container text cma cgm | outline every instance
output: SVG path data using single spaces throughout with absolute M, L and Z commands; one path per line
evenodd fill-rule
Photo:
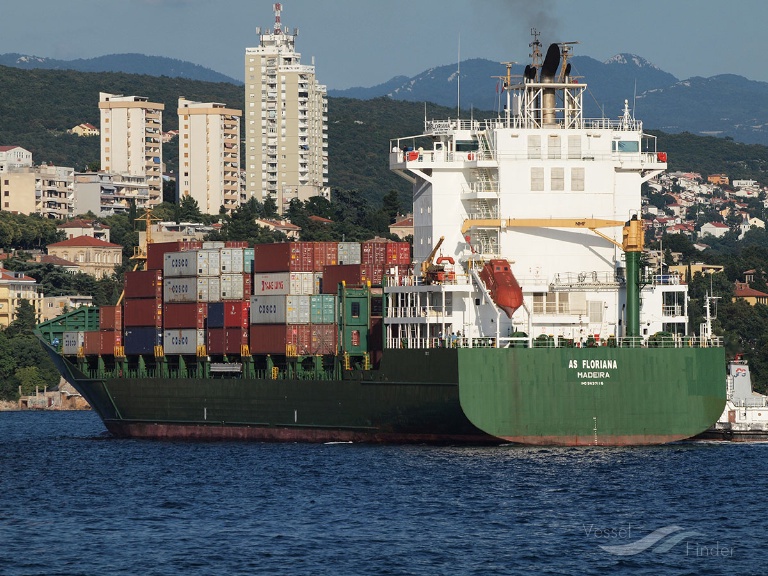
M 62 373 L 81 391 L 114 434 L 122 436 L 371 442 L 511 442 L 562 445 L 623 445 L 663 443 L 691 437 L 707 429 L 721 414 L 725 401 L 725 354 L 720 342 L 707 333 L 695 337 L 687 331 L 687 287 L 676 277 L 642 271 L 641 184 L 666 169 L 666 158 L 626 105 L 620 118 L 583 118 L 582 99 L 587 85 L 570 77 L 569 44 L 552 44 L 543 59 L 538 39 L 533 40 L 533 59 L 518 81 L 506 70 L 504 113 L 490 120 L 426 120 L 424 133 L 390 141 L 390 168 L 413 183 L 414 242 L 412 264 L 355 260 L 353 246 L 336 245 L 336 261 L 312 268 L 317 278 L 296 291 L 332 295 L 331 320 L 320 332 L 297 303 L 279 305 L 295 311 L 291 323 L 274 302 L 259 302 L 254 287 L 271 279 L 251 277 L 238 306 L 238 318 L 249 305 L 251 322 L 268 310 L 275 323 L 240 326 L 223 355 L 220 334 L 212 341 L 211 315 L 198 314 L 198 347 L 170 352 L 159 331 L 153 349 L 139 355 L 119 346 L 92 354 L 48 348 Z M 223 284 L 205 280 L 196 300 L 215 307 Z M 296 269 L 265 270 L 256 246 L 253 270 L 274 274 Z M 65 319 L 40 328 L 48 342 Z M 302 329 L 315 347 L 300 345 Z M 379 249 L 358 245 L 357 253 Z

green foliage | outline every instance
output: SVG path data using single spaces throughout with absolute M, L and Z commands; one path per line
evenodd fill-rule
M 36 214 L 29 216 L 0 211 L 0 248 L 6 251 L 11 251 L 12 249 L 25 250 L 41 249 L 49 244 L 65 239 L 65 234 L 57 229 L 58 221 L 43 218 Z
M 18 301 L 16 308 L 16 318 L 11 322 L 6 331 L 9 336 L 14 336 L 22 334 L 31 334 L 37 323 L 36 313 L 33 305 L 26 299 L 23 298 Z
M 58 384 L 60 377 L 54 366 L 41 346 L 36 337 L 30 334 L 11 335 L 7 331 L 0 331 L 0 399 L 13 400 L 18 399 L 18 390 L 20 385 L 24 394 L 34 393 L 36 385 L 42 389 L 54 387 Z

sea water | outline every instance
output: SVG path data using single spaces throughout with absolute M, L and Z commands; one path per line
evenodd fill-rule
M 93 412 L 0 412 L 0 575 L 269 575 L 576 574 L 766 574 L 765 520 L 768 508 L 763 490 L 768 474 L 768 444 L 687 443 L 645 448 L 454 447 L 284 444 L 126 440 L 111 438 Z

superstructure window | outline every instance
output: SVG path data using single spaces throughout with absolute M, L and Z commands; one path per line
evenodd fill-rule
M 537 135 L 530 135 L 527 142 L 528 144 L 528 159 L 541 159 L 541 137 Z
M 544 167 L 531 167 L 531 191 L 544 191 Z
M 561 140 L 560 136 L 556 135 L 550 135 L 548 139 L 548 159 L 561 159 Z
M 354 318 L 359 318 L 360 316 L 360 303 L 358 302 L 351 302 L 351 316 Z
M 584 168 L 579 167 L 577 168 L 571 168 L 571 191 L 585 191 L 584 182 Z
M 478 145 L 477 141 L 473 140 L 465 141 L 467 140 L 457 140 L 455 144 L 456 152 L 470 152 L 478 150 Z
M 558 191 L 564 191 L 564 168 L 560 167 L 553 167 L 551 170 L 551 190 Z
M 639 141 L 612 141 L 612 148 L 614 152 L 625 153 L 635 153 L 639 152 Z

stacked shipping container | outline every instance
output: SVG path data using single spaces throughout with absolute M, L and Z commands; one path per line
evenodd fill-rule
M 123 307 L 101 307 L 99 331 L 65 333 L 63 345 L 65 354 L 114 354 L 116 346 L 123 346 L 126 356 L 153 354 L 161 344 L 165 354 L 194 355 L 204 350 L 210 355 L 241 354 L 250 346 L 250 354 L 289 354 L 308 355 L 337 353 L 339 337 L 339 316 L 338 285 L 343 282 L 351 287 L 382 283 L 384 275 L 395 267 L 407 267 L 410 262 L 410 244 L 398 242 L 302 242 L 258 245 L 251 249 L 241 242 L 169 242 L 148 245 L 147 270 L 126 272 Z

